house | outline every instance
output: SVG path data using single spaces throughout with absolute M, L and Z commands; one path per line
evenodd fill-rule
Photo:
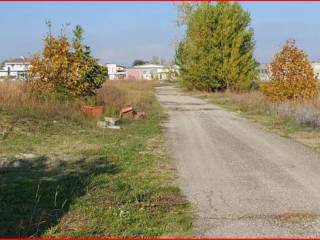
M 108 70 L 108 75 L 110 80 L 121 79 L 123 79 L 127 77 L 126 67 L 112 63 L 107 63 L 106 66 Z
M 259 75 L 259 79 L 262 81 L 267 81 L 271 79 L 271 73 L 270 64 L 260 64 L 258 68 Z M 320 61 L 312 61 L 311 64 L 313 69 L 314 75 L 317 80 L 320 80 Z
M 262 81 L 266 81 L 270 80 L 270 76 L 271 74 L 270 69 L 270 65 L 268 64 L 260 64 L 258 68 L 259 80 Z
M 158 72 L 163 70 L 164 66 L 163 65 L 149 64 L 142 64 L 144 65 L 140 65 L 132 67 L 133 68 L 128 69 L 127 74 L 128 72 L 128 78 L 137 79 L 149 80 L 153 80 L 157 78 L 158 76 Z
M 132 67 L 133 68 L 128 68 L 127 71 L 127 75 L 128 79 L 138 80 L 142 80 L 143 78 L 143 70 L 138 68 Z
M 14 59 L 4 61 L 3 63 L 3 67 L 0 70 L 0 77 L 9 77 L 17 79 L 26 80 L 28 77 L 28 71 L 30 68 L 31 64 L 31 60 L 26 58 L 22 56 L 22 57 Z
M 153 64 L 143 64 L 145 65 L 140 65 L 127 69 L 127 77 L 131 79 L 133 79 L 140 80 L 138 79 L 147 80 L 167 80 L 172 77 L 176 72 L 177 75 L 178 71 L 178 67 L 176 66 L 168 66 Z
M 311 62 L 312 67 L 314 72 L 314 75 L 317 80 L 320 80 L 320 61 L 315 61 Z

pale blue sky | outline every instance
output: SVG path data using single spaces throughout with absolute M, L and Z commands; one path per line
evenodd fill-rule
M 142 2 L 130 3 L 126 2 L 112 3 L 64 3 L 0 3 L 0 61 L 8 58 L 31 54 L 41 49 L 42 39 L 46 32 L 45 20 L 49 19 L 54 23 L 54 32 L 58 32 L 63 23 L 71 23 L 69 30 L 76 24 L 82 25 L 85 30 L 85 42 L 91 46 L 94 55 L 104 62 L 113 62 L 130 65 L 134 59 L 149 59 L 153 56 L 168 59 L 172 58 L 174 54 L 174 43 L 183 35 L 183 31 L 176 26 L 176 8 L 172 2 L 150 3 Z M 295 38 L 299 47 L 303 48 L 308 53 L 310 60 L 320 60 L 320 3 L 254 3 L 248 2 L 241 5 L 250 12 L 252 17 L 252 26 L 255 31 L 256 50 L 255 54 L 258 61 L 267 62 L 271 60 L 275 52 L 279 50 L 284 41 L 289 38 Z

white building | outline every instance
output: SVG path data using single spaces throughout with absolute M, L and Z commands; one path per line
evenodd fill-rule
M 26 80 L 28 77 L 28 71 L 30 68 L 30 59 L 24 58 L 25 57 L 21 57 L 15 59 L 7 60 L 3 62 L 3 66 L 0 70 L 0 77 L 10 77 L 12 78 Z
M 119 65 L 111 63 L 107 63 L 106 65 L 108 70 L 108 75 L 110 80 L 121 79 L 127 78 L 126 67 Z
M 149 64 L 145 64 L 143 65 L 139 65 L 134 67 L 134 68 L 142 70 L 143 75 L 143 79 L 150 80 L 154 79 L 154 78 L 158 77 L 158 73 L 162 71 L 163 71 L 164 66 L 163 65 Z
M 260 64 L 258 68 L 259 76 L 260 80 L 263 81 L 267 81 L 271 79 L 271 73 L 270 64 Z M 315 61 L 311 63 L 313 69 L 314 75 L 317 80 L 320 80 L 320 61 Z
M 271 73 L 270 69 L 270 65 L 268 64 L 260 64 L 258 68 L 259 78 L 262 81 L 266 81 L 270 80 Z
M 127 74 L 129 78 L 137 79 L 150 80 L 167 80 L 174 77 L 174 75 L 177 75 L 179 71 L 178 66 L 172 65 L 174 66 L 168 66 L 153 64 L 143 64 L 145 65 L 140 65 L 132 67 L 133 68 L 128 69 Z
M 320 80 L 320 61 L 315 61 L 311 63 L 314 73 L 315 78 L 318 80 Z

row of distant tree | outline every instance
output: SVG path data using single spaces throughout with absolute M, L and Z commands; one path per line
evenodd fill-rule
M 160 58 L 155 56 L 151 58 L 152 59 L 147 61 L 145 60 L 137 59 L 133 61 L 132 66 L 135 66 L 147 64 L 159 64 L 163 65 L 167 64 L 166 60 L 162 59 L 158 59 Z

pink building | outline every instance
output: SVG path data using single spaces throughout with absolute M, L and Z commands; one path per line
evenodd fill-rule
M 132 68 L 128 68 L 130 69 L 127 69 L 127 75 L 128 79 L 141 80 L 143 79 L 143 69 Z

